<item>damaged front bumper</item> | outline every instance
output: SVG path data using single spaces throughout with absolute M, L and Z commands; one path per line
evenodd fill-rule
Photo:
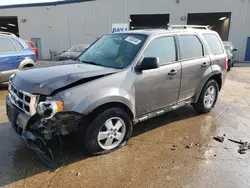
M 21 137 L 24 131 L 36 132 L 35 133 L 46 140 L 51 140 L 53 136 L 58 135 L 67 135 L 77 130 L 82 122 L 83 118 L 82 114 L 81 114 L 74 112 L 63 112 L 57 113 L 54 117 L 50 119 L 46 119 L 42 117 L 37 114 L 30 116 L 25 113 L 15 106 L 7 96 L 6 101 L 6 107 L 7 115 L 15 130 Z
M 14 105 L 8 97 L 6 99 L 6 109 L 8 118 L 17 134 L 26 142 L 28 146 L 36 151 L 40 159 L 43 158 L 44 163 L 45 157 L 47 162 L 49 159 L 53 160 L 53 156 L 49 148 L 47 148 L 47 142 L 56 136 L 67 135 L 79 129 L 81 122 L 82 124 L 83 116 L 75 112 L 63 112 L 57 113 L 54 117 L 50 119 L 46 119 L 36 114 L 32 116 L 30 116 L 25 113 Z M 42 156 L 46 154 L 47 157 Z

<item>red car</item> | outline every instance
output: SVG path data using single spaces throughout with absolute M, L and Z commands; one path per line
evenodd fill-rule
M 32 50 L 35 54 L 36 56 L 36 60 L 38 60 L 38 51 L 36 46 L 32 41 L 28 40 L 25 41 L 27 44 Z

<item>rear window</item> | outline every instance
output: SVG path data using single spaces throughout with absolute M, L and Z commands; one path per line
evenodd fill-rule
M 16 49 L 14 45 L 11 41 L 12 40 L 10 40 L 7 38 L 0 38 L 0 53 L 3 52 L 12 52 L 16 51 Z
M 191 59 L 198 58 L 203 56 L 203 47 L 200 41 L 197 36 L 193 35 L 181 35 L 180 37 L 179 35 L 180 51 L 181 58 L 182 60 L 187 59 Z
M 204 39 L 205 39 L 208 44 L 211 51 L 213 55 L 216 55 L 223 54 L 224 50 L 223 52 L 223 47 L 218 37 L 216 36 L 218 35 L 212 34 L 203 34 Z

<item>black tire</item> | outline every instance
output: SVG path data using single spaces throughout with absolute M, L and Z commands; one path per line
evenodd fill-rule
M 212 79 L 208 81 L 203 88 L 198 100 L 194 105 L 194 109 L 195 108 L 197 112 L 202 114 L 210 112 L 215 105 L 217 101 L 219 91 L 218 82 L 217 84 L 216 80 Z M 215 90 L 215 98 L 211 106 L 210 107 L 206 107 L 204 103 L 204 99 L 207 91 L 210 86 L 214 86 Z
M 109 153 L 120 148 L 125 145 L 131 136 L 133 127 L 131 119 L 126 112 L 119 108 L 110 108 L 97 115 L 92 122 L 88 128 L 86 132 L 85 139 L 85 146 L 88 152 L 94 155 L 102 155 L 108 153 Z M 113 117 L 117 117 L 121 119 L 122 119 L 125 124 L 126 130 L 124 138 L 118 146 L 112 149 L 108 150 L 104 149 L 99 145 L 98 141 L 98 137 L 99 131 L 106 121 Z

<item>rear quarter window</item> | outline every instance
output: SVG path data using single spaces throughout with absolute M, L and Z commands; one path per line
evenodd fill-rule
M 213 34 L 203 34 L 203 36 L 206 42 L 207 42 L 210 49 L 213 55 L 219 55 L 224 53 L 223 47 L 220 41 L 220 40 L 217 35 Z
M 24 50 L 22 49 L 24 48 L 17 40 L 13 39 L 12 40 L 16 47 L 18 51 Z

